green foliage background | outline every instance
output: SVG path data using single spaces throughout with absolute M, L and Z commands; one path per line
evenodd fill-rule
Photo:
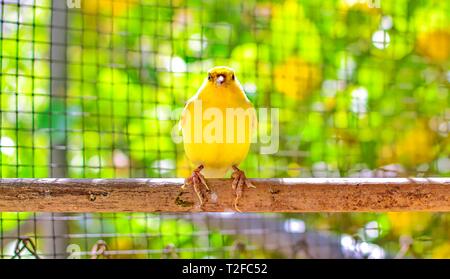
M 202 1 L 198 0 L 148 1 L 82 1 L 82 9 L 70 9 L 68 14 L 66 98 L 51 101 L 50 36 L 51 1 L 41 0 L 34 6 L 8 4 L 2 5 L 1 62 L 0 177 L 46 177 L 50 175 L 50 141 L 66 141 L 68 177 L 75 178 L 152 177 L 185 177 L 191 169 L 183 155 L 182 145 L 173 143 L 171 134 L 185 101 L 197 91 L 209 67 L 225 64 L 234 68 L 249 97 L 257 107 L 275 107 L 280 109 L 280 150 L 277 154 L 261 155 L 256 146 L 242 166 L 250 177 L 317 177 L 450 176 L 449 144 L 450 112 L 449 100 L 450 10 L 449 1 L 379 1 L 380 7 L 370 7 L 366 1 Z M 376 221 L 384 233 L 370 241 L 392 250 L 398 250 L 398 238 L 402 235 L 431 237 L 435 242 L 425 248 L 416 243 L 413 257 L 450 257 L 448 214 L 371 214 L 303 215 L 294 217 L 306 220 L 311 229 L 325 229 L 338 234 L 355 234 L 370 221 Z M 166 221 L 144 226 L 138 217 L 132 231 L 147 229 L 163 230 L 168 239 L 151 242 L 153 248 L 176 242 L 169 236 L 180 230 L 187 235 L 196 229 L 189 223 Z M 15 213 L 2 213 L 4 231 L 16 226 Z M 109 222 L 104 218 L 111 230 L 126 233 L 129 226 Z M 219 232 L 210 232 L 211 245 L 224 246 L 224 242 L 213 242 Z M 177 240 L 179 248 L 190 241 Z M 207 255 L 199 253 L 182 255 L 187 257 Z M 20 218 L 29 218 L 30 214 L 22 214 Z

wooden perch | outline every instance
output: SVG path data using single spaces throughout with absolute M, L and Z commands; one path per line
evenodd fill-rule
M 231 188 L 231 179 L 207 179 L 211 192 L 204 195 L 205 204 L 201 208 L 193 190 L 189 188 L 181 190 L 183 179 L 0 179 L 0 211 L 67 212 L 196 212 L 200 211 L 215 212 L 233 211 L 234 194 Z M 252 179 L 256 189 L 246 189 L 238 205 L 243 212 L 371 212 L 394 211 L 450 211 L 450 178 L 350 178 L 346 179 L 336 178 L 286 178 L 282 179 Z

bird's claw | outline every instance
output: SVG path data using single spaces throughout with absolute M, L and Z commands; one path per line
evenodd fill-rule
M 235 192 L 235 199 L 233 205 L 236 211 L 239 212 L 243 212 L 239 209 L 238 205 L 239 201 L 242 196 L 243 192 L 243 186 L 245 186 L 248 188 L 256 188 L 246 177 L 244 172 L 236 167 L 237 166 L 233 166 L 233 170 L 234 170 L 231 176 L 231 178 L 233 178 L 232 184 L 232 188 Z
M 202 206 L 204 202 L 203 199 L 203 194 L 200 187 L 204 186 L 209 193 L 210 190 L 203 175 L 201 173 L 202 168 L 203 170 L 203 166 L 201 165 L 193 171 L 192 175 L 190 177 L 186 178 L 184 183 L 181 188 L 184 189 L 188 186 L 192 186 L 197 196 L 200 203 L 200 206 Z

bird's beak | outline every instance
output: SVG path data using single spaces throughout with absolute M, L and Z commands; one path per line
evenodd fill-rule
M 223 84 L 225 80 L 225 76 L 223 75 L 218 75 L 216 79 L 216 83 L 217 85 L 221 85 Z

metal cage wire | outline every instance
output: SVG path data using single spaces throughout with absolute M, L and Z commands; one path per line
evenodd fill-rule
M 99 0 L 93 1 L 5 0 L 1 2 L 0 85 L 0 177 L 132 178 L 137 177 L 185 177 L 191 172 L 181 145 L 173 142 L 170 135 L 185 101 L 196 92 L 209 67 L 220 64 L 234 66 L 248 96 L 256 107 L 279 108 L 280 142 L 278 153 L 268 155 L 260 154 L 256 145 L 242 166 L 250 177 L 369 177 L 448 176 L 450 172 L 448 137 L 450 124 L 448 84 L 449 4 L 425 2 L 392 4 L 382 1 L 191 1 Z M 24 213 L 2 212 L 0 216 L 0 258 L 92 258 L 113 257 L 158 258 L 301 257 L 305 258 L 346 257 L 449 257 L 449 214 L 424 213 L 236 214 L 227 213 L 155 214 L 132 213 L 88 214 Z M 425 25 L 420 18 L 428 16 L 434 19 Z

